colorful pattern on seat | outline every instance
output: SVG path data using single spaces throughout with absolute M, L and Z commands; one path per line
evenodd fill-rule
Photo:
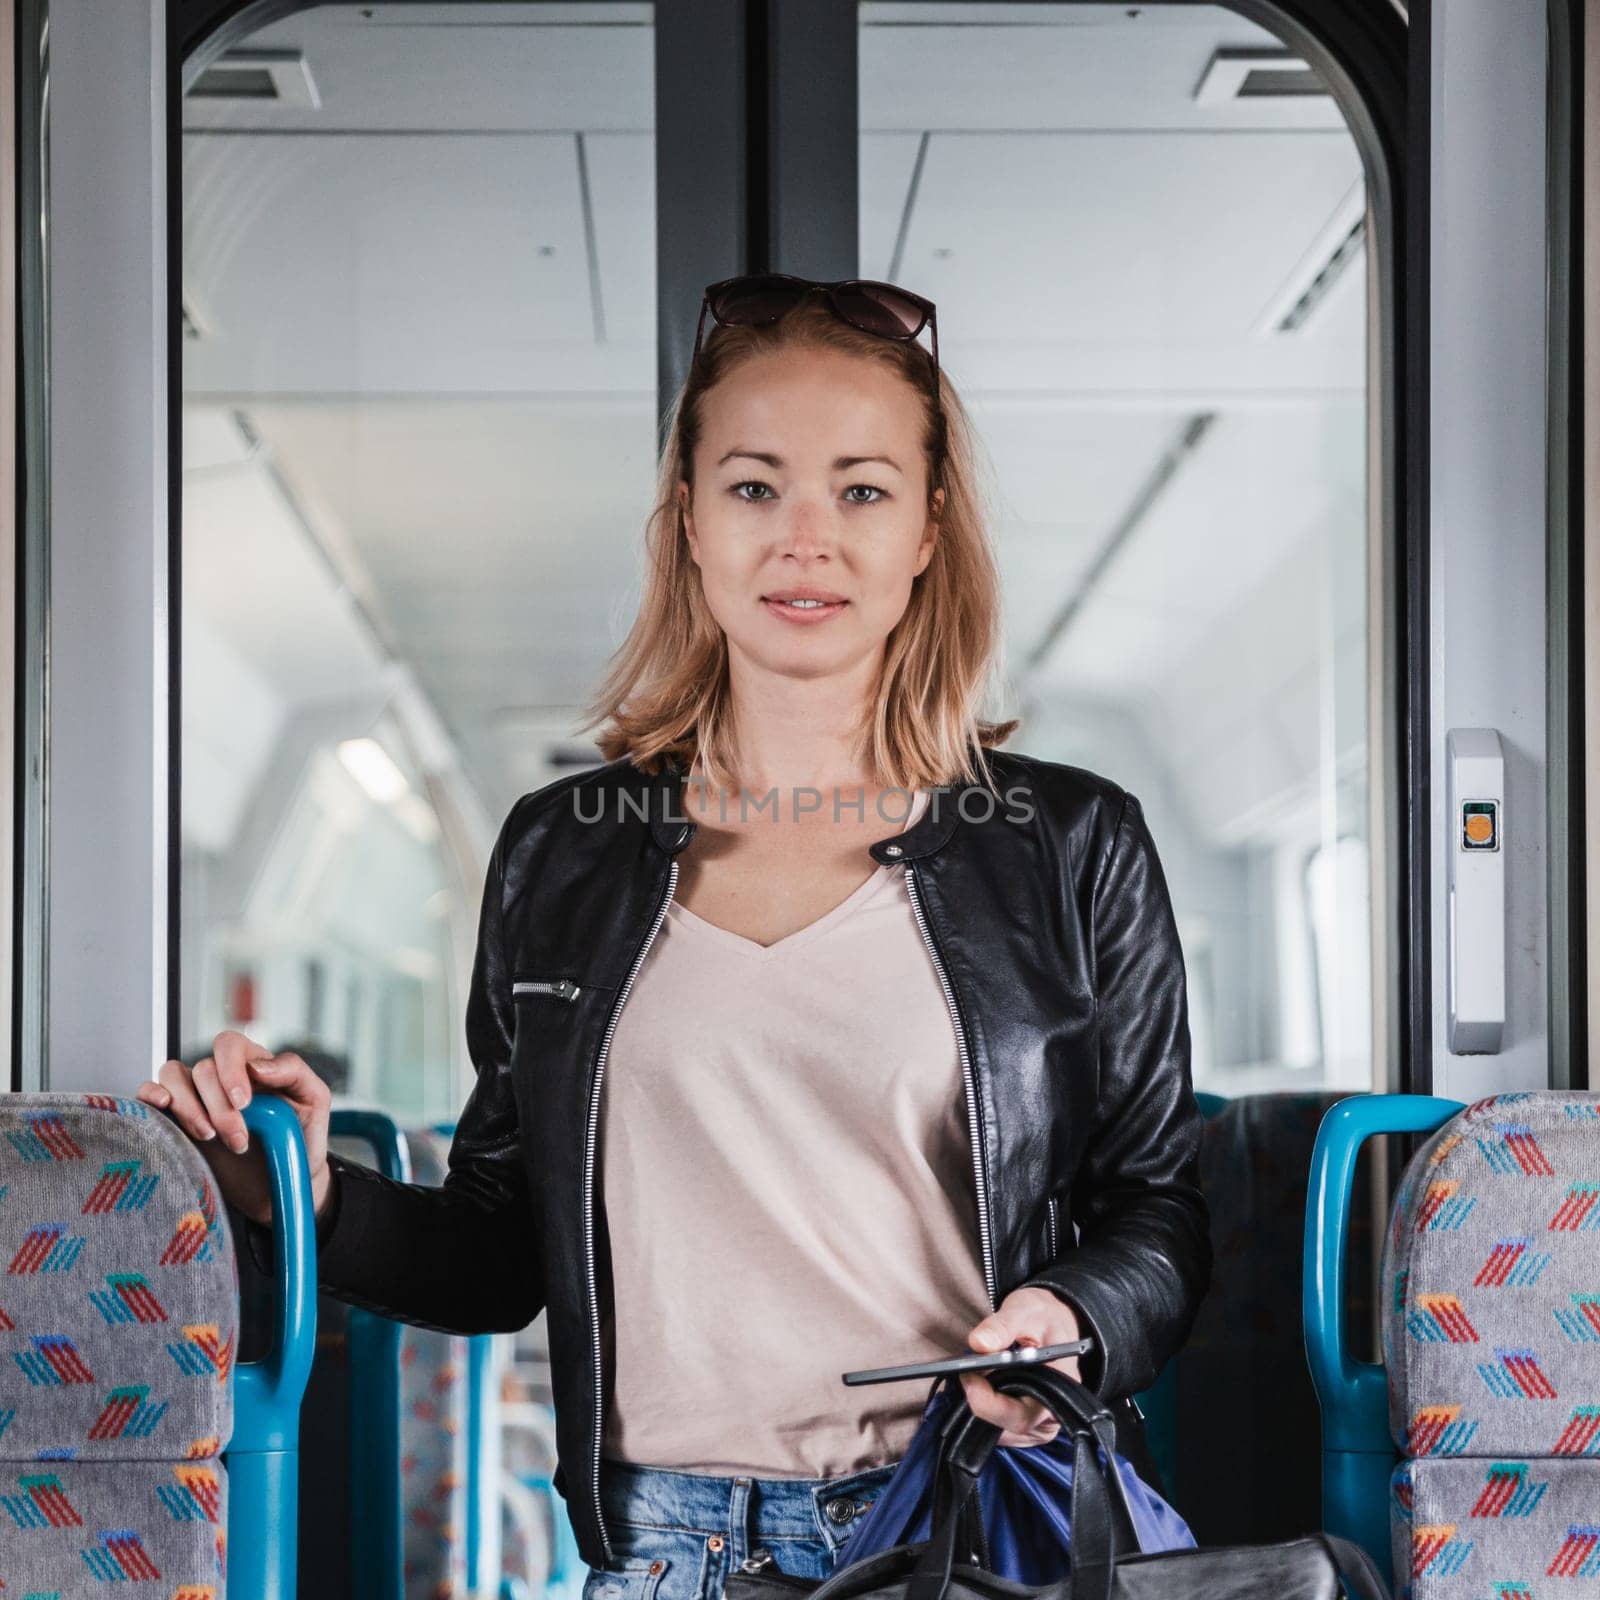
M 1545 1600 L 1545 1595 L 1600 1595 L 1600 1095 L 1556 1092 L 1500 1095 L 1473 1104 L 1430 1137 L 1405 1171 L 1385 1245 L 1382 1281 L 1386 1296 L 1383 1334 L 1392 1432 L 1405 1457 L 1393 1479 L 1391 1524 L 1396 1573 L 1413 1600 Z
M 226 1591 L 227 1476 L 219 1454 L 232 1432 L 238 1291 L 233 1239 L 207 1164 L 174 1123 L 137 1100 L 102 1093 L 0 1096 L 0 1461 L 0 1593 L 50 1600 L 103 1593 L 106 1585 L 134 1581 L 162 1600 L 220 1600 Z
M 401 1440 L 405 1600 L 457 1600 L 466 1595 L 467 1397 L 468 1339 L 404 1324 L 401 1333 Z M 442 1183 L 447 1167 L 448 1142 L 428 1129 L 407 1130 L 413 1182 L 434 1185 Z
M 1592 1596 L 1600 1593 L 1600 1462 L 1577 1459 L 1498 1460 L 1461 1457 L 1403 1461 L 1392 1484 L 1395 1570 L 1407 1590 L 1416 1596 L 1450 1594 L 1481 1600 L 1543 1600 L 1546 1595 Z

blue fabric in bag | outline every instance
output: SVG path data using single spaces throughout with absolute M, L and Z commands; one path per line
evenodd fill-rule
M 989 1570 L 1013 1581 L 1037 1585 L 1059 1580 L 1070 1568 L 1070 1515 L 1073 1443 L 1064 1429 L 1047 1443 L 1023 1447 L 995 1446 L 978 1479 L 977 1490 L 989 1555 Z M 840 1568 L 891 1547 L 929 1538 L 934 1480 L 939 1458 L 940 1430 L 962 1393 L 958 1380 L 937 1383 L 902 1460 L 842 1549 Z M 1145 1483 L 1126 1459 L 1115 1454 L 1115 1466 L 1125 1484 L 1142 1553 L 1150 1553 L 1196 1547 L 1196 1540 L 1179 1514 Z

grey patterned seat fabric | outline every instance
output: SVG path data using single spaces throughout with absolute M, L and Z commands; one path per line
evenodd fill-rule
M 227 1482 L 220 1452 L 232 1433 L 238 1296 L 233 1240 L 206 1163 L 176 1126 L 135 1099 L 97 1094 L 0 1095 L 0 1532 L 0 1593 L 84 1597 L 125 1581 L 162 1600 L 220 1600 L 225 1593 Z
M 1386 1240 L 1384 1344 L 1392 1431 L 1404 1457 L 1394 1476 L 1391 1523 L 1396 1576 L 1413 1600 L 1544 1600 L 1547 1595 L 1600 1595 L 1600 1095 L 1554 1092 L 1501 1095 L 1475 1103 L 1432 1135 L 1406 1169 Z

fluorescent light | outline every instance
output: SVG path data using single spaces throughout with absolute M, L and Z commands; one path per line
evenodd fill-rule
M 409 785 L 404 775 L 380 743 L 370 737 L 342 740 L 336 748 L 339 759 L 372 800 L 381 804 L 391 804 L 409 791 Z

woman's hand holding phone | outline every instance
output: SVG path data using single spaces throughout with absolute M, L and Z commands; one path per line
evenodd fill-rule
M 323 1216 L 332 1183 L 327 1158 L 331 1093 L 301 1057 L 289 1051 L 277 1056 L 238 1031 L 224 1030 L 214 1039 L 214 1052 L 190 1069 L 177 1059 L 164 1062 L 155 1078 L 140 1085 L 136 1095 L 142 1102 L 167 1112 L 194 1141 L 213 1172 L 225 1201 L 249 1220 L 270 1225 L 273 1212 L 265 1157 L 259 1146 L 250 1144 L 242 1112 L 257 1086 L 270 1090 L 294 1108 L 300 1122 L 307 1154 L 313 1200 L 318 1219 Z
M 997 1352 L 1014 1344 L 1037 1346 L 1066 1343 L 1083 1337 L 1074 1308 L 1047 1288 L 1026 1285 L 1010 1292 L 995 1311 L 981 1320 L 969 1333 L 969 1344 L 974 1351 Z M 997 1444 L 1014 1448 L 1050 1442 L 1059 1431 L 1060 1425 L 1039 1400 L 1002 1393 L 981 1373 L 969 1372 L 960 1374 L 968 1406 L 973 1413 L 1003 1429 Z M 1080 1358 L 1071 1357 L 1048 1364 L 1081 1381 Z

